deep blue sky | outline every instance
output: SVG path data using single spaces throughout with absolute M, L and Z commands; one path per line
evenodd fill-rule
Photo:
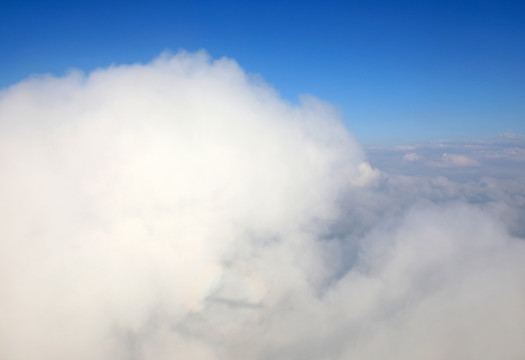
M 71 66 L 87 71 L 112 64 L 149 61 L 165 49 L 207 50 L 213 57 L 227 56 L 236 59 L 247 71 L 260 74 L 286 98 L 295 101 L 298 93 L 310 93 L 337 105 L 341 110 L 346 124 L 365 144 L 446 138 L 492 136 L 505 132 L 525 133 L 525 2 L 485 0 L 427 1 L 320 1 L 314 2 L 284 1 L 147 1 L 19 1 L 1 2 L 0 15 L 0 87 L 6 87 L 34 73 L 50 72 L 61 76 Z

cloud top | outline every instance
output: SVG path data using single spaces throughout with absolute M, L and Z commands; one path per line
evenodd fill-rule
M 141 332 L 158 310 L 175 326 L 187 315 L 204 310 L 207 298 L 216 306 L 235 304 L 259 306 L 269 292 L 269 280 L 284 288 L 290 280 L 276 281 L 277 273 L 249 281 L 235 269 L 243 257 L 251 258 L 260 244 L 285 242 L 297 251 L 313 252 L 311 241 L 316 225 L 337 215 L 334 200 L 354 179 L 363 185 L 366 181 L 358 167 L 363 160 L 362 152 L 329 106 L 311 97 L 304 97 L 298 107 L 287 104 L 268 86 L 249 77 L 232 59 L 211 60 L 206 53 L 172 55 L 165 54 L 146 65 L 117 66 L 84 75 L 76 71 L 62 78 L 36 77 L 3 91 L 0 106 L 1 160 L 2 230 L 2 273 L 5 277 L 2 310 L 7 318 L 3 332 L 5 358 L 22 358 L 44 353 L 51 357 L 112 358 L 99 346 L 119 333 Z M 286 259 L 305 269 L 313 259 Z M 77 333 L 69 344 L 55 341 Z

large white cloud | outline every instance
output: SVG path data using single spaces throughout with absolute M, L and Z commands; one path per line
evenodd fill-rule
M 150 63 L 101 69 L 86 75 L 74 72 L 60 78 L 38 76 L 3 90 L 0 96 L 0 299 L 0 358 L 5 359 L 324 359 L 435 358 L 490 359 L 496 357 L 519 360 L 525 356 L 520 340 L 525 334 L 524 242 L 508 233 L 520 234 L 502 214 L 513 214 L 523 205 L 498 192 L 488 201 L 475 205 L 473 186 L 438 177 L 391 174 L 369 166 L 361 148 L 343 126 L 336 111 L 316 98 L 304 96 L 297 107 L 281 99 L 273 89 L 246 73 L 231 59 L 212 60 L 204 53 L 182 54 L 165 54 Z

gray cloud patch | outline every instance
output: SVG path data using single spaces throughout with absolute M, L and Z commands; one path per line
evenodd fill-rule
M 5 359 L 325 359 L 522 359 L 525 355 L 522 340 L 525 335 L 525 221 L 525 194 L 522 138 L 516 135 L 483 142 L 417 144 L 409 147 L 362 149 L 328 104 L 306 95 L 296 107 L 282 100 L 272 88 L 247 74 L 231 59 L 212 60 L 204 53 L 164 55 L 150 63 L 110 67 L 86 75 L 75 72 L 60 78 L 36 77 L 3 90 L 0 96 L 0 281 L 0 358 Z M 444 166 L 430 166 L 434 160 Z

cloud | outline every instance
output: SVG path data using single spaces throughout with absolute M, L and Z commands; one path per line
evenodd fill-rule
M 442 164 L 438 164 L 441 166 L 452 167 L 461 167 L 466 166 L 464 167 L 479 166 L 479 162 L 469 157 L 464 155 L 454 154 L 443 153 L 442 156 L 442 160 L 443 160 Z
M 371 167 L 369 163 L 365 162 L 359 163 L 358 170 L 359 172 L 357 177 L 354 177 L 351 181 L 352 184 L 356 186 L 366 186 L 370 185 L 376 181 L 380 176 L 380 171 L 377 169 Z
M 113 66 L 86 74 L 74 71 L 62 77 L 33 77 L 0 92 L 0 277 L 0 317 L 0 358 L 5 359 L 223 359 L 418 359 L 422 358 L 521 359 L 525 354 L 520 342 L 525 334 L 525 284 L 523 215 L 525 206 L 522 177 L 493 178 L 483 162 L 472 168 L 465 159 L 478 161 L 468 153 L 447 152 L 451 167 L 434 169 L 415 161 L 408 173 L 393 172 L 400 151 L 382 148 L 367 154 L 347 130 L 332 107 L 311 96 L 302 96 L 297 107 L 281 99 L 273 88 L 245 72 L 231 59 L 212 60 L 205 52 L 165 54 L 147 64 Z M 431 160 L 424 148 L 410 149 Z M 373 161 L 386 158 L 391 167 Z
M 411 152 L 409 153 L 405 153 L 407 154 L 403 155 L 402 161 L 405 162 L 413 162 L 421 159 L 422 157 L 416 153 L 415 152 Z

